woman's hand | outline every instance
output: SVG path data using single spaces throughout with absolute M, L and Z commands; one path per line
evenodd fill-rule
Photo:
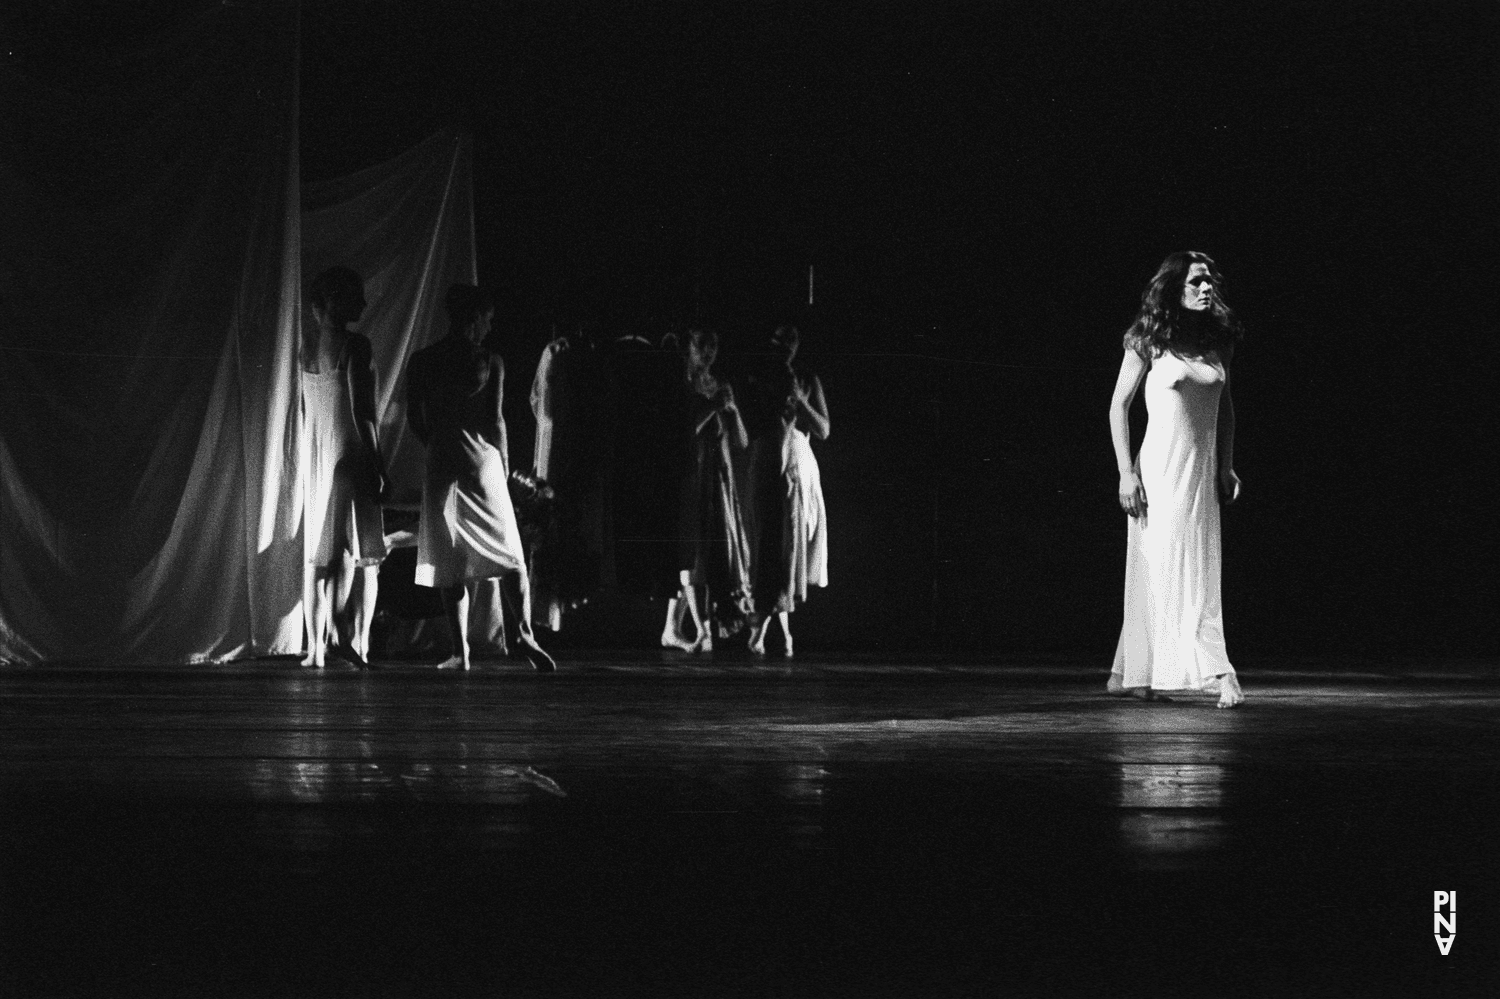
M 1145 515 L 1147 508 L 1147 502 L 1145 489 L 1137 473 L 1132 471 L 1121 474 L 1118 492 L 1118 499 L 1121 507 L 1130 517 L 1139 517 Z
M 1220 468 L 1218 476 L 1219 494 L 1221 502 L 1226 505 L 1234 502 L 1239 496 L 1242 490 L 1242 485 L 1239 478 L 1232 468 Z

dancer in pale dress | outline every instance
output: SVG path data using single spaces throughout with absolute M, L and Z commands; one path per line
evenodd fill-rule
M 375 411 L 376 377 L 369 338 L 347 328 L 361 317 L 366 304 L 361 276 L 346 267 L 334 267 L 320 274 L 309 286 L 309 302 L 315 323 L 307 328 L 301 352 L 301 409 L 303 421 L 305 567 L 303 601 L 307 651 L 303 666 L 324 667 L 329 646 L 336 641 L 336 653 L 362 667 L 368 658 L 370 626 L 377 600 L 379 567 L 386 554 L 380 498 L 386 490 L 386 471 L 379 447 Z M 361 578 L 361 595 L 354 609 L 352 634 L 337 642 L 334 631 L 335 602 L 340 612 L 348 600 L 356 572 Z
M 506 427 L 502 413 L 504 369 L 502 358 L 480 346 L 492 324 L 494 307 L 489 295 L 470 285 L 453 285 L 445 298 L 451 326 L 447 337 L 411 356 L 407 377 L 407 417 L 412 430 L 427 448 L 418 539 L 417 585 L 436 588 L 442 596 L 455 652 L 439 668 L 472 668 L 468 636 L 469 586 L 487 578 L 499 578 L 507 655 L 528 661 L 539 671 L 554 671 L 555 664 L 532 636 L 527 598 L 526 567 L 522 541 L 509 494 Z
M 1125 336 L 1125 350 L 1110 409 L 1111 432 L 1120 476 L 1119 503 L 1129 517 L 1123 624 L 1107 689 L 1112 694 L 1150 700 L 1167 699 L 1163 691 L 1202 691 L 1219 694 L 1218 707 L 1233 708 L 1244 697 L 1226 651 L 1222 619 L 1220 505 L 1235 501 L 1242 487 L 1233 465 L 1235 420 L 1230 390 L 1230 369 L 1240 324 L 1219 293 L 1223 282 L 1212 260 L 1200 252 L 1179 252 L 1167 257 L 1143 295 L 1140 312 Z M 1144 383 L 1148 418 L 1144 441 L 1134 461 L 1130 457 L 1129 409 Z
M 794 655 L 789 615 L 807 598 L 809 586 L 827 587 L 827 525 L 819 467 L 809 439 L 826 440 L 832 427 L 820 378 L 800 375 L 793 364 L 800 345 L 800 334 L 796 326 L 781 326 L 770 337 L 767 369 L 757 372 L 752 381 L 755 409 L 759 411 L 751 451 L 750 504 L 754 511 L 752 538 L 752 590 L 756 611 L 747 644 L 752 654 L 765 655 L 765 643 L 773 618 L 781 624 L 784 657 Z
M 725 639 L 742 628 L 751 609 L 748 546 L 731 452 L 742 452 L 749 446 L 748 436 L 732 388 L 713 373 L 719 340 L 713 331 L 694 329 L 688 334 L 684 376 L 692 441 L 681 490 L 679 513 L 679 559 L 681 590 L 668 606 L 661 644 L 697 653 L 712 651 L 714 635 Z M 690 640 L 682 631 L 689 617 L 696 632 Z

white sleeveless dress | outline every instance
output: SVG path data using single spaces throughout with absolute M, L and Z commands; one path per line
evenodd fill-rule
M 1137 465 L 1148 503 L 1145 516 L 1129 518 L 1123 624 L 1111 671 L 1129 688 L 1148 687 L 1157 690 L 1199 690 L 1214 677 L 1235 672 L 1227 657 L 1222 619 L 1220 510 L 1217 489 L 1217 418 L 1226 373 L 1216 353 L 1192 360 L 1168 353 L 1154 359 L 1144 382 L 1148 422 Z
M 304 551 L 306 563 L 321 567 L 335 566 L 344 558 L 360 565 L 378 565 L 386 556 L 382 511 L 377 499 L 362 488 L 364 464 L 348 386 L 347 367 L 352 362 L 347 344 L 335 369 L 324 372 L 301 371 L 303 415 L 303 466 L 306 470 L 304 497 Z

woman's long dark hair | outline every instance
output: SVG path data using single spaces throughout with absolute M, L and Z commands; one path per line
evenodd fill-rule
M 1213 260 L 1206 254 L 1195 251 L 1180 251 L 1169 254 L 1143 293 L 1139 312 L 1124 336 L 1124 346 L 1149 360 L 1171 350 L 1181 347 L 1199 350 L 1219 349 L 1241 338 L 1243 331 L 1238 318 L 1225 302 L 1222 294 L 1223 280 Z M 1202 318 L 1192 314 L 1185 315 L 1181 305 L 1184 284 L 1189 271 L 1194 263 L 1206 264 L 1215 289 L 1209 308 Z

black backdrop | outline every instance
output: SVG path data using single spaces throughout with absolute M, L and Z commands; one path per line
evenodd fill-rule
M 1495 332 L 1497 10 L 1492 3 L 1263 3 L 1230 12 L 1184 3 L 846 5 L 383 2 L 306 4 L 303 15 L 303 178 L 336 176 L 391 156 L 444 124 L 474 132 L 480 275 L 501 292 L 509 343 L 513 432 L 523 457 L 531 426 L 524 392 L 550 323 L 582 315 L 653 334 L 698 312 L 722 325 L 732 344 L 786 314 L 808 328 L 829 393 L 835 433 L 820 451 L 833 531 L 832 583 L 798 617 L 814 645 L 880 648 L 938 645 L 1001 651 L 1091 651 L 1107 658 L 1118 625 L 1124 542 L 1105 416 L 1120 340 L 1142 287 L 1165 252 L 1190 247 L 1216 255 L 1250 332 L 1234 374 L 1244 499 L 1226 520 L 1226 625 L 1233 655 L 1495 654 Z M 816 265 L 817 304 L 805 308 L 807 265 Z

